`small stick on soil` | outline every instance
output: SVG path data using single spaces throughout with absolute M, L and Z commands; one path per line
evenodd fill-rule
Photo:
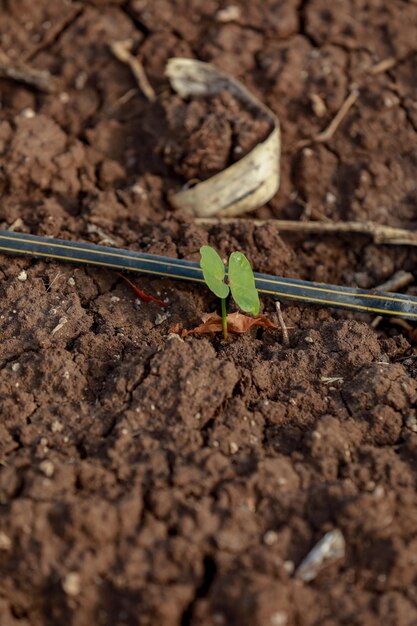
M 279 231 L 286 232 L 305 232 L 313 234 L 331 233 L 338 234 L 357 234 L 370 236 L 375 244 L 380 245 L 404 245 L 417 246 L 417 231 L 413 231 L 370 222 L 355 222 L 351 221 L 345 222 L 317 221 L 274 220 L 276 219 L 264 220 L 254 219 L 249 222 L 256 226 L 261 226 L 269 223 L 275 225 Z M 231 224 L 235 224 L 241 221 L 250 221 L 240 218 L 196 218 L 195 222 L 202 225 Z
M 137 94 L 137 88 L 133 88 L 129 90 L 118 99 L 113 105 L 109 107 L 109 111 L 113 112 L 128 102 Z
M 398 326 L 410 334 L 411 333 L 416 329 L 408 322 L 406 320 L 391 318 L 390 321 L 391 324 Z
M 150 102 L 154 102 L 156 98 L 156 95 L 147 77 L 142 64 L 139 60 L 131 54 L 131 50 L 133 42 L 131 39 L 113 42 L 110 45 L 110 49 L 116 58 L 123 63 L 127 64 L 130 68 L 137 82 L 138 86 L 144 95 Z
M 376 75 L 388 71 L 397 65 L 406 61 L 416 53 L 416 49 L 412 49 L 402 56 L 398 57 L 388 57 L 370 67 L 367 71 L 369 74 Z
M 412 273 L 401 270 L 394 274 L 391 278 L 376 287 L 377 290 L 381 291 L 390 292 L 394 292 L 409 285 L 414 281 L 414 277 Z
M 0 50 L 0 78 L 10 79 L 30 86 L 47 93 L 52 93 L 56 91 L 56 87 L 54 81 L 49 72 L 41 70 L 34 69 L 22 63 L 14 63 L 4 52 Z
M 46 293 L 48 293 L 51 289 L 53 285 L 62 273 L 58 272 L 51 282 L 49 284 L 46 290 Z
M 69 320 L 65 317 L 61 317 L 63 318 L 60 318 L 59 323 L 52 329 L 51 334 L 52 335 L 53 335 L 61 329 L 68 321 Z
M 357 100 L 360 94 L 358 88 L 353 88 L 337 113 L 326 129 L 309 139 L 302 140 L 293 146 L 293 150 L 298 150 L 315 143 L 324 143 L 330 140 L 350 110 Z
M 278 321 L 280 325 L 282 331 L 282 335 L 283 343 L 285 347 L 289 347 L 289 337 L 288 332 L 282 313 L 281 306 L 279 301 L 276 301 L 275 304 Z
M 389 57 L 374 65 L 369 68 L 368 73 L 375 75 L 387 71 L 395 66 L 400 60 L 394 57 Z
M 403 288 L 414 282 L 414 277 L 412 273 L 399 270 L 401 271 L 396 272 L 392 277 L 383 283 L 376 287 L 377 291 L 395 292 L 402 288 Z M 371 323 L 371 327 L 375 328 L 379 325 L 382 320 L 382 316 L 376 316 Z M 398 322 L 404 320 L 395 320 Z M 408 327 L 411 325 L 407 325 Z

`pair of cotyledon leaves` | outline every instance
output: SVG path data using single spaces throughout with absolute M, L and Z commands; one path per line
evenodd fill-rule
M 223 262 L 221 258 L 215 250 L 209 246 L 202 246 L 200 249 L 201 259 L 200 264 L 206 284 L 214 294 L 220 298 L 224 299 L 231 293 L 233 298 L 240 309 L 248 313 L 255 315 L 259 314 L 260 304 L 259 298 L 251 265 L 243 253 L 239 252 L 232 253 L 229 258 L 228 269 L 228 279 L 227 283 L 225 282 L 226 270 Z

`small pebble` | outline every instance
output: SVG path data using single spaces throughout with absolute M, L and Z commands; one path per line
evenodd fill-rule
M 114 302 L 115 303 L 120 301 L 120 298 L 116 296 L 112 296 L 111 298 L 111 302 Z
M 88 79 L 88 75 L 86 72 L 82 71 L 76 76 L 75 81 L 75 89 L 80 90 L 84 89 Z
M 305 339 L 306 342 L 309 343 L 314 343 L 314 339 L 312 337 L 308 336 L 306 336 Z
M 239 449 L 238 445 L 235 442 L 231 441 L 229 445 L 230 453 L 233 455 L 237 453 Z
M 17 281 L 18 280 L 21 282 L 25 282 L 27 279 L 28 278 L 27 273 L 25 270 L 22 270 L 17 277 Z
M 27 119 L 31 119 L 35 117 L 35 111 L 32 109 L 28 107 L 28 108 L 23 109 L 21 113 L 22 117 L 26 118 Z
M 10 538 L 3 532 L 0 532 L 0 550 L 2 551 L 6 551 L 10 550 L 12 546 L 12 542 Z
M 75 279 L 73 277 L 69 277 L 67 283 L 68 285 L 72 287 L 75 286 Z
M 312 108 L 314 112 L 317 117 L 322 117 L 327 113 L 327 109 L 325 103 L 319 94 L 311 94 L 310 97 Z
M 56 420 L 52 423 L 51 428 L 52 432 L 57 433 L 62 431 L 64 427 L 62 423 L 60 421 Z
M 169 341 L 173 340 L 177 340 L 183 343 L 184 343 L 184 340 L 179 334 L 170 332 L 167 336 L 166 339 Z
M 327 192 L 325 196 L 325 200 L 327 204 L 333 204 L 336 202 L 337 198 L 333 193 L 329 192 Z
M 156 317 L 155 321 L 155 325 L 159 325 L 161 324 L 169 318 L 170 316 L 169 312 L 164 312 L 166 313 L 158 314 Z
M 286 626 L 288 623 L 288 617 L 286 613 L 282 611 L 278 611 L 271 616 L 270 621 L 271 626 Z
M 81 582 L 79 574 L 75 572 L 71 572 L 63 579 L 62 586 L 64 591 L 67 595 L 72 596 L 76 596 L 80 593 L 81 587 Z
M 235 21 L 241 17 L 241 10 L 239 6 L 235 5 L 229 5 L 219 11 L 218 10 L 215 17 L 217 22 L 224 23 Z
M 43 474 L 49 478 L 53 476 L 55 469 L 54 465 L 51 461 L 47 460 L 45 460 L 40 463 L 39 467 Z
M 20 367 L 20 363 L 17 362 L 13 363 L 13 364 L 11 368 L 13 372 L 15 372 L 19 371 Z
M 283 566 L 284 570 L 290 575 L 294 572 L 295 566 L 294 562 L 290 560 L 286 560 L 285 562 L 284 560 Z
M 382 485 L 378 485 L 373 492 L 372 496 L 373 495 L 376 499 L 381 499 L 384 497 L 385 493 L 384 487 Z
M 416 416 L 412 415 L 410 415 L 405 418 L 405 423 L 406 427 L 410 429 L 413 432 L 417 432 L 417 420 Z
M 264 534 L 263 539 L 263 543 L 266 545 L 271 546 L 273 545 L 277 542 L 278 538 L 278 533 L 272 530 L 269 530 Z
M 405 425 L 409 428 L 410 428 L 415 425 L 417 425 L 417 419 L 415 415 L 408 415 L 405 419 Z

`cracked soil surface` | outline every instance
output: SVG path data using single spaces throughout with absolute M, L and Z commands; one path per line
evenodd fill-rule
M 123 280 L 111 272 L 2 256 L 0 270 L 0 626 L 413 626 L 417 625 L 417 354 L 413 329 L 385 321 L 373 330 L 370 317 L 290 304 L 282 307 L 290 332 L 290 347 L 283 346 L 279 332 L 258 330 L 225 342 L 218 336 L 180 340 L 167 332 L 178 321 L 189 327 L 218 303 L 201 287 L 148 278 L 139 281 L 143 289 L 169 299 L 168 317 L 154 304 L 137 303 Z M 381 284 L 399 269 L 417 273 L 417 253 L 409 248 L 375 246 L 366 238 L 280 236 L 272 224 L 256 227 L 249 222 L 203 228 L 170 208 L 168 196 L 189 178 L 210 176 L 248 149 L 266 132 L 231 99 L 221 96 L 214 101 L 184 103 L 169 90 L 163 73 L 170 56 L 199 57 L 236 76 L 279 116 L 283 135 L 282 182 L 278 195 L 254 216 L 296 219 L 368 220 L 403 227 L 417 228 L 417 4 L 414 0 L 207 0 L 91 0 L 87 2 L 4 0 L 0 2 L 0 46 L 10 59 L 53 74 L 56 92 L 42 93 L 12 80 L 0 79 L 0 228 L 112 244 L 195 261 L 200 245 L 210 243 L 225 255 L 236 249 L 244 249 L 257 271 L 368 288 Z M 293 571 L 323 534 L 338 527 L 346 539 L 346 555 L 306 584 Z M 111 55 L 109 43 L 129 38 L 158 96 L 152 105 L 139 92 L 129 69 Z M 329 142 L 298 149 L 297 143 L 326 129 L 354 85 L 361 95 Z M 263 313 L 274 316 L 273 302 L 263 300 Z

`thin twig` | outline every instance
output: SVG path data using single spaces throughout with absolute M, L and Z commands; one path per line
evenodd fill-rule
M 4 52 L 0 50 L 0 78 L 10 79 L 30 86 L 47 93 L 52 93 L 56 91 L 56 86 L 53 79 L 48 71 L 34 69 L 23 63 L 16 63 L 9 58 Z
M 375 288 L 379 291 L 390 292 L 394 292 L 399 290 L 405 287 L 414 282 L 414 276 L 412 273 L 401 270 L 390 276 L 392 277 Z
M 109 112 L 114 113 L 118 108 L 122 106 L 128 102 L 137 94 L 137 89 L 135 88 L 131 88 L 133 89 L 130 89 L 113 103 L 108 109 Z
M 51 282 L 49 284 L 46 290 L 47 294 L 50 291 L 53 285 L 62 273 L 58 272 Z
M 52 335 L 53 335 L 61 329 L 68 321 L 69 320 L 65 317 L 63 317 L 59 319 L 59 323 L 52 329 L 51 334 Z
M 353 88 L 337 113 L 326 129 L 309 139 L 302 140 L 296 143 L 293 149 L 297 150 L 316 143 L 324 143 L 330 140 L 350 110 L 357 100 L 360 94 L 358 88 Z
M 401 270 L 396 272 L 392 277 L 375 288 L 379 291 L 390 292 L 395 292 L 405 287 L 414 282 L 414 277 L 412 273 Z M 379 325 L 382 320 L 382 316 L 376 316 L 371 323 L 371 327 L 375 328 Z
M 279 301 L 276 301 L 275 304 L 278 321 L 280 325 L 282 331 L 282 335 L 283 343 L 285 347 L 289 347 L 289 339 L 288 330 L 285 323 L 282 313 L 281 306 Z
M 377 63 L 369 68 L 368 73 L 375 75 L 382 73 L 392 68 L 401 60 L 394 57 L 389 57 Z
M 402 245 L 417 246 L 417 231 L 409 230 L 387 226 L 368 221 L 364 222 L 356 222 L 352 221 L 344 222 L 318 221 L 304 221 L 269 219 L 271 220 L 236 218 L 195 218 L 195 222 L 202 225 L 233 224 L 240 222 L 246 222 L 258 227 L 267 224 L 275 225 L 279 231 L 286 232 L 305 232 L 313 234 L 331 233 L 334 234 L 357 234 L 370 236 L 375 244 L 383 245 Z
M 139 59 L 131 54 L 131 50 L 133 42 L 130 38 L 127 40 L 118 41 L 110 43 L 110 49 L 116 58 L 123 63 L 127 64 L 130 68 L 136 80 L 138 86 L 147 99 L 151 102 L 155 101 L 156 95 L 147 77 L 142 64 Z
M 417 52 L 417 48 L 415 47 L 407 51 L 404 55 L 397 57 L 388 57 L 378 62 L 367 70 L 367 74 L 377 75 L 383 73 L 404 62 L 411 58 Z

